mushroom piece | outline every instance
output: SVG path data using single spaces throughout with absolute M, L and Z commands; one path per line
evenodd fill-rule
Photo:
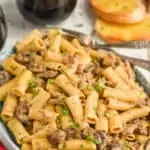
M 65 104 L 64 99 L 66 98 L 65 95 L 60 93 L 61 92 L 54 91 L 51 93 L 51 97 L 48 101 L 48 103 L 49 103 L 53 105 L 64 105 Z
M 93 72 L 96 68 L 97 67 L 93 64 L 91 64 L 85 67 L 87 68 L 83 69 L 85 70 L 83 71 L 87 73 L 88 72 Z
M 94 134 L 94 138 L 98 141 L 99 141 L 100 144 L 97 145 L 97 150 L 101 150 L 106 149 L 109 142 L 108 143 L 108 138 L 105 132 L 102 131 L 98 131 Z
M 65 130 L 66 134 L 66 138 L 69 139 L 81 139 L 81 131 L 78 129 L 72 128 L 68 128 L 66 129 Z
M 40 73 L 45 71 L 45 67 L 43 63 L 38 61 L 32 61 L 34 62 L 30 61 L 29 65 L 28 63 L 28 68 L 31 72 L 36 73 Z
M 76 73 L 79 74 L 83 73 L 85 67 L 86 66 L 82 64 L 78 64 L 77 67 Z
M 22 52 L 18 52 L 16 55 L 16 60 L 21 63 L 25 64 L 33 61 L 35 57 L 35 53 L 34 52 L 26 51 L 20 51 Z
M 27 125 L 30 123 L 28 115 L 29 109 L 28 105 L 24 102 L 20 102 L 16 109 L 16 113 L 14 114 L 16 114 L 16 118 L 24 124 Z
M 49 71 L 45 71 L 37 74 L 37 77 L 45 79 L 54 78 L 59 74 L 59 72 L 54 70 L 47 70 Z
M 59 144 L 63 143 L 65 141 L 66 137 L 66 133 L 62 130 L 57 130 L 59 131 L 56 131 L 50 134 L 48 137 L 49 142 L 53 145 L 57 146 Z
M 46 84 L 44 80 L 40 78 L 36 78 L 36 81 L 38 85 L 44 88 Z
M 82 135 L 84 139 L 85 138 L 90 135 L 94 135 L 95 132 L 96 134 L 96 132 L 93 128 L 87 127 L 82 131 Z
M 12 78 L 11 74 L 10 74 L 7 72 L 3 70 L 1 70 L 0 73 L 0 86 L 4 84 L 10 80 Z
M 57 99 L 59 98 L 50 98 L 48 102 L 49 104 L 56 105 L 64 105 L 65 104 L 63 100 L 63 98 Z

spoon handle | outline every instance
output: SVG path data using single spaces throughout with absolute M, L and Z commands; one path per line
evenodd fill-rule
M 142 40 L 138 41 L 131 41 L 118 43 L 110 44 L 105 43 L 103 44 L 96 42 L 92 43 L 92 47 L 93 46 L 101 48 L 113 47 L 118 48 L 128 48 L 137 49 L 146 48 L 150 48 L 150 40 Z
M 149 71 L 150 71 L 150 60 L 147 60 L 135 58 L 123 55 L 117 53 L 117 55 L 121 57 L 122 59 L 127 60 L 132 64 L 143 68 Z

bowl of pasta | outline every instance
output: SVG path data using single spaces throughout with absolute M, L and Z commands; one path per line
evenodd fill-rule
M 149 123 L 150 103 L 150 99 L 148 95 L 136 80 L 136 74 L 128 61 L 124 61 L 112 53 L 102 50 L 96 51 L 88 47 L 81 45 L 77 38 L 69 39 L 58 29 L 49 29 L 43 37 L 41 32 L 35 29 L 20 41 L 16 44 L 14 53 L 2 62 L 2 67 L 0 71 L 0 85 L 1 117 L 0 132 L 4 132 L 0 136 L 6 144 L 13 146 L 9 149 L 34 150 L 84 150 L 132 150 L 136 149 L 141 150 L 150 150 L 150 127 Z

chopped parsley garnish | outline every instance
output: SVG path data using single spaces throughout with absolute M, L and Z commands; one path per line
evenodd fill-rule
M 29 88 L 34 89 L 32 88 L 37 88 L 38 87 L 38 83 L 37 82 L 32 80 L 33 81 L 29 81 Z
M 91 63 L 98 64 L 102 64 L 104 60 L 105 59 L 101 58 L 92 57 L 91 61 L 93 62 Z M 101 28 L 101 30 L 104 30 L 104 28 Z
M 95 57 L 92 57 L 91 61 L 96 64 L 97 63 L 99 63 L 99 59 Z
M 106 110 L 104 113 L 105 118 L 106 117 L 108 117 L 108 112 Z
M 32 97 L 34 98 L 37 94 L 38 96 L 38 94 L 40 90 L 38 89 L 32 89 L 32 95 L 33 93 Z
M 81 143 L 80 148 L 84 148 L 84 145 L 82 144 Z
M 52 84 L 54 81 L 55 80 L 49 79 L 47 81 L 48 84 Z
M 67 108 L 63 108 L 61 114 L 64 116 L 69 115 L 69 110 Z
M 99 93 L 101 94 L 105 91 L 103 90 L 107 87 L 103 84 L 97 83 L 94 85 L 95 90 Z
M 76 122 L 72 122 L 74 123 L 69 127 L 77 129 L 80 128 L 80 124 Z
M 129 143 L 126 139 L 123 144 L 123 150 L 125 150 L 129 148 Z
M 65 143 L 64 143 L 60 145 L 60 149 L 65 149 L 66 147 Z
M 98 145 L 98 144 L 102 143 L 98 140 L 96 139 L 91 135 L 88 135 L 86 138 L 87 143 L 88 142 L 91 142 Z
M 30 81 L 29 82 L 29 87 L 33 95 L 33 99 L 37 94 L 38 96 L 39 90 L 37 87 L 39 86 L 37 82 L 33 80 L 32 80 Z
M 86 87 L 87 90 L 91 90 L 91 85 L 87 84 Z

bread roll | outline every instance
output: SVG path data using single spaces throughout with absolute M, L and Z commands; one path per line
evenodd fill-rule
M 126 24 L 131 23 L 135 23 L 139 22 L 143 20 L 145 16 L 145 7 L 141 0 L 112 0 L 114 1 L 106 0 L 90 0 L 90 2 L 92 6 L 93 10 L 97 16 L 101 17 L 102 18 L 107 21 L 115 23 L 124 23 Z
M 137 40 L 150 40 L 150 15 L 148 16 L 146 16 L 144 20 L 142 22 L 134 24 L 120 24 L 110 23 L 105 21 L 98 18 L 97 18 L 96 22 L 95 29 L 97 33 L 100 37 L 101 38 L 109 43 L 114 43 L 126 41 Z

